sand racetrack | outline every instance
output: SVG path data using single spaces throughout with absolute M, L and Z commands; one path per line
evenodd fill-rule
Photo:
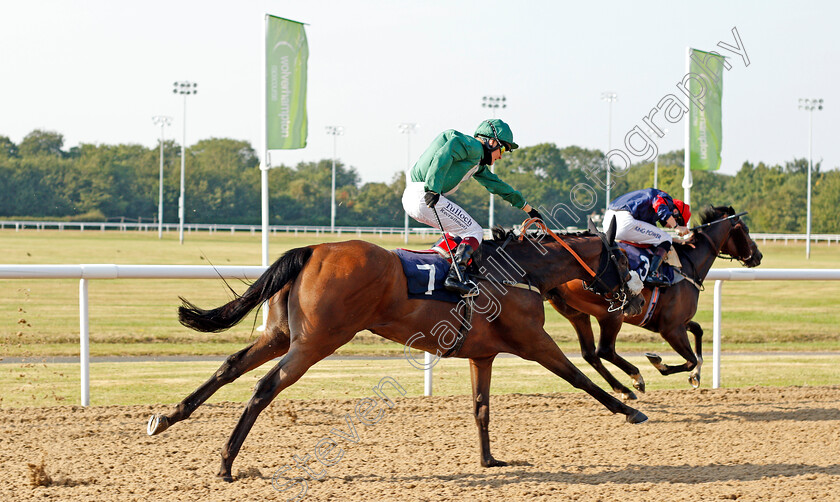
M 703 501 L 708 500 L 840 500 L 840 386 L 652 392 L 636 403 L 651 418 L 647 424 L 629 425 L 585 394 L 509 395 L 491 397 L 491 434 L 494 456 L 513 465 L 489 469 L 478 466 L 477 437 L 469 397 L 398 398 L 377 424 L 366 426 L 355 421 L 358 443 L 331 434 L 332 428 L 352 434 L 345 420 L 360 400 L 276 401 L 261 415 L 233 466 L 238 478 L 232 485 L 216 479 L 220 449 L 242 411 L 243 403 L 204 405 L 192 417 L 154 438 L 145 435 L 146 420 L 151 412 L 169 411 L 167 406 L 64 407 L 3 409 L 0 424 L 0 462 L 5 472 L 0 488 L 0 500 L 104 501 L 109 500 L 215 501 L 290 500 L 302 485 L 289 484 L 283 493 L 272 487 L 272 475 L 295 462 L 292 455 L 311 455 L 310 464 L 317 475 L 324 467 L 314 461 L 316 444 L 324 437 L 333 437 L 344 455 L 324 472 L 323 481 L 309 481 L 305 500 L 416 500 L 420 501 L 559 500 Z M 52 482 L 46 486 L 32 486 L 31 475 L 41 461 Z M 274 483 L 278 486 L 302 472 L 292 469 Z M 337 448 L 321 458 L 337 458 Z

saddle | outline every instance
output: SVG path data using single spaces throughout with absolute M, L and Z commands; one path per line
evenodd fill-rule
M 636 271 L 643 281 L 647 278 L 653 253 L 651 252 L 652 246 L 648 244 L 641 244 L 625 241 L 617 241 L 618 245 L 624 250 L 628 258 L 630 269 Z M 687 278 L 681 272 L 682 265 L 676 249 L 672 246 L 659 269 L 660 274 L 667 278 L 671 286 Z
M 468 332 L 471 327 L 473 307 L 473 298 L 462 299 L 458 294 L 444 288 L 444 282 L 450 267 L 449 251 L 440 239 L 431 249 L 416 251 L 401 249 L 393 250 L 401 262 L 407 283 L 408 295 L 409 299 L 429 299 L 458 304 L 453 311 L 458 310 L 463 303 L 463 314 L 454 315 L 460 320 L 460 326 L 453 344 L 441 357 L 451 357 L 459 351 L 465 340 Z M 461 238 L 451 238 L 449 244 L 453 250 Z
M 450 251 L 454 252 L 462 238 L 447 233 L 428 249 L 424 250 L 410 250 L 402 248 L 393 251 L 400 258 L 407 281 L 409 298 L 416 299 L 431 299 L 453 303 L 457 303 L 461 300 L 461 296 L 444 288 L 444 281 L 451 265 L 452 257 Z M 473 261 L 471 260 L 467 267 L 473 267 Z
M 457 303 L 462 299 L 458 294 L 445 289 L 443 284 L 450 267 L 450 262 L 434 249 L 416 251 L 401 249 L 397 249 L 393 251 L 400 260 L 406 277 L 408 288 L 408 297 L 414 299 L 431 299 L 453 303 Z

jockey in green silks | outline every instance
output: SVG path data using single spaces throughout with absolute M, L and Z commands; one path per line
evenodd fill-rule
M 473 177 L 490 192 L 500 196 L 513 206 L 524 210 L 531 217 L 541 218 L 539 212 L 528 204 L 522 194 L 500 179 L 490 168 L 504 153 L 518 148 L 509 125 L 499 119 L 488 119 L 480 124 L 472 137 L 450 129 L 439 134 L 420 157 L 409 173 L 409 179 L 402 200 L 403 206 L 408 215 L 420 222 L 438 228 L 434 212 L 436 207 L 444 231 L 463 239 L 456 250 L 450 270 L 445 282 L 445 287 L 464 296 L 469 296 L 477 292 L 475 284 L 466 277 L 466 267 L 483 238 L 483 229 L 465 210 L 448 198 L 465 181 Z M 464 280 L 458 280 L 458 271 Z

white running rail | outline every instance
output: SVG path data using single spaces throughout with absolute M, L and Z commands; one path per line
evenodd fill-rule
M 62 265 L 30 265 L 0 264 L 0 279 L 79 279 L 80 345 L 81 379 L 81 406 L 89 406 L 90 401 L 89 380 L 89 346 L 88 279 L 238 279 L 256 280 L 268 267 L 257 266 L 157 265 L 124 265 L 102 264 Z M 714 297 L 713 370 L 713 388 L 720 388 L 721 309 L 723 281 L 784 280 L 840 280 L 840 269 L 712 269 L 705 280 L 715 280 Z M 431 366 L 427 357 L 424 391 L 426 395 L 431 395 Z
M 720 388 L 720 381 L 721 339 L 722 335 L 721 324 L 722 315 L 721 310 L 723 281 L 784 280 L 840 280 L 840 269 L 749 269 L 745 268 L 737 269 L 711 269 L 705 280 L 715 280 L 714 292 L 713 371 L 713 388 Z
M 89 406 L 90 400 L 89 369 L 90 360 L 89 349 L 88 279 L 95 279 L 209 279 L 243 279 L 256 280 L 268 267 L 256 266 L 225 266 L 147 265 L 81 264 L 83 265 L 0 265 L 0 279 L 80 279 L 79 292 L 80 334 L 81 406 Z

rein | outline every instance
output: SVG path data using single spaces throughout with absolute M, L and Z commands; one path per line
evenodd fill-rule
M 608 262 L 612 261 L 618 270 L 619 266 L 609 247 L 604 243 L 602 243 L 606 252 L 602 254 L 598 273 L 592 270 L 574 250 L 564 241 L 546 226 L 542 220 L 538 218 L 530 218 L 523 223 L 518 240 L 521 242 L 525 237 L 526 231 L 531 225 L 535 225 L 540 229 L 549 235 L 571 254 L 577 261 L 593 278 L 590 284 L 583 283 L 584 288 L 597 294 L 599 293 L 595 289 L 595 284 L 599 284 L 606 289 L 608 288 L 600 277 L 607 272 L 608 266 Z M 617 293 L 612 299 L 605 293 L 604 298 L 610 301 L 609 311 L 612 312 L 623 308 L 626 304 L 628 300 L 626 293 L 622 292 Z
M 693 227 L 689 230 L 693 232 L 699 229 L 707 227 L 715 224 L 742 216 L 748 214 L 747 210 L 733 215 L 728 216 L 724 218 L 703 224 Z
M 532 225 L 536 224 L 536 226 L 548 234 L 569 252 L 593 278 L 594 277 L 598 276 L 570 246 L 561 239 L 552 231 L 538 218 L 530 218 L 524 222 L 518 239 L 520 242 L 524 239 L 527 228 Z

